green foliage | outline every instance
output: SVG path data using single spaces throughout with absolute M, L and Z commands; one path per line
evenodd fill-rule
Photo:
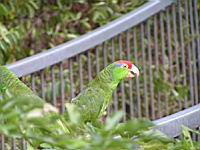
M 27 36 L 28 31 L 27 33 L 28 28 L 27 23 L 30 23 L 30 21 L 25 21 L 32 18 L 33 18 L 34 14 L 37 9 L 37 5 L 34 1 L 30 0 L 26 1 L 1 1 L 0 6 L 0 22 L 1 20 L 0 27 L 0 60 L 1 60 L 0 64 L 4 64 L 8 62 L 12 62 L 18 59 L 20 59 L 29 55 L 30 55 L 28 50 L 27 52 L 27 49 L 22 48 L 23 43 L 23 39 Z
M 5 0 L 0 1 L 0 60 L 1 60 L 0 64 L 4 64 L 12 62 L 42 51 L 75 38 L 96 28 L 103 25 L 125 13 L 126 13 L 143 4 L 146 0 L 142 0 L 138 1 L 132 0 L 123 1 L 119 0 L 109 0 L 106 2 L 100 1 L 78 0 L 74 1 L 54 0 L 45 0 L 41 1 L 29 0 L 22 0 L 18 1 L 12 0 L 9 1 Z
M 18 138 L 24 138 L 28 143 L 28 149 L 35 149 L 39 146 L 45 148 L 55 149 L 59 150 L 66 149 L 79 149 L 86 150 L 98 149 L 96 150 L 108 149 L 112 150 L 117 149 L 127 149 L 161 150 L 159 149 L 168 150 L 176 150 L 180 149 L 187 150 L 192 148 L 193 150 L 200 148 L 200 145 L 196 142 L 192 141 L 191 137 L 189 132 L 194 132 L 200 134 L 199 132 L 183 127 L 183 134 L 184 138 L 181 140 L 173 140 L 166 137 L 166 136 L 159 132 L 152 131 L 153 124 L 149 121 L 141 119 L 139 120 L 137 119 L 131 120 L 125 123 L 119 123 L 124 113 L 119 112 L 110 117 L 109 116 L 104 124 L 100 124 L 98 127 L 93 124 L 89 123 L 83 123 L 80 118 L 81 116 L 75 106 L 72 105 L 68 106 L 68 113 L 70 117 L 66 117 L 55 113 L 45 113 L 44 110 L 45 110 L 44 106 L 34 103 L 34 99 L 30 97 L 24 96 L 12 98 L 3 98 L 1 94 L 2 99 L 0 101 L 0 118 L 1 122 L 0 127 L 0 133 L 9 137 Z
M 123 137 L 115 141 L 114 137 L 119 134 L 124 132 L 117 125 L 121 118 L 121 115 L 116 114 L 113 118 L 109 118 L 105 125 L 98 128 L 93 125 L 89 123 L 85 124 L 81 122 L 80 115 L 74 107 L 69 107 L 69 118 L 65 118 L 56 114 L 47 114 L 43 113 L 43 106 L 39 106 L 33 102 L 32 103 L 31 97 L 20 97 L 16 98 L 2 99 L 0 102 L 0 116 L 1 120 L 0 129 L 0 133 L 9 136 L 9 137 L 24 138 L 28 141 L 31 146 L 35 148 L 39 146 L 47 146 L 53 147 L 57 149 L 94 149 L 92 148 L 102 149 L 100 148 L 106 149 L 110 148 L 113 149 L 117 147 L 122 148 L 130 149 L 133 144 L 132 139 Z M 152 125 L 150 124 L 144 128 L 147 129 Z M 132 124 L 128 123 L 126 124 L 130 126 Z M 123 129 L 127 125 L 123 125 Z
M 0 64 L 5 64 L 3 63 L 13 60 L 11 59 L 15 59 L 15 55 L 16 57 L 18 56 L 17 52 L 17 48 L 14 46 L 18 44 L 18 43 L 21 38 L 21 34 L 23 34 L 23 28 L 20 26 L 16 26 L 16 27 L 9 30 L 2 24 L 0 24 L 0 36 L 1 34 L 0 39 Z

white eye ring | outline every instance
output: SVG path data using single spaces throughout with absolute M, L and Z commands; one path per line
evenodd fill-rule
M 128 70 L 128 66 L 129 65 L 125 64 L 124 63 L 123 68 L 127 68 Z

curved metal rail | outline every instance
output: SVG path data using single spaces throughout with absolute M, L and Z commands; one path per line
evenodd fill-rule
M 188 127 L 192 129 L 198 128 L 200 125 L 200 104 L 194 106 L 179 112 L 168 116 L 157 120 L 153 122 L 155 123 L 157 127 L 154 129 L 157 129 L 164 133 L 170 137 L 176 137 L 180 135 L 181 133 L 181 128 L 183 125 Z

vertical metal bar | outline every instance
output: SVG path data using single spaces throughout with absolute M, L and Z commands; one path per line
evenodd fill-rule
M 5 150 L 5 139 L 4 135 L 0 135 L 0 143 L 1 141 L 0 146 L 1 150 Z
M 192 142 L 193 140 L 194 142 L 196 138 L 196 134 L 195 133 L 191 133 Z
M 182 67 L 183 81 L 183 85 L 185 86 L 187 85 L 186 74 L 186 68 L 185 55 L 185 51 L 184 47 L 185 47 L 184 41 L 183 30 L 183 24 L 182 15 L 181 8 L 182 10 L 181 5 L 181 0 L 178 0 L 178 5 L 179 21 L 179 26 L 180 24 L 179 28 L 180 26 L 179 30 L 180 34 L 181 50 L 181 61 Z M 184 107 L 187 108 L 188 106 L 187 97 L 185 97 L 184 100 Z
M 171 37 L 171 24 L 170 20 L 171 20 L 169 11 L 171 11 L 169 6 L 166 11 L 166 15 L 167 19 L 166 18 L 167 28 L 167 45 L 169 60 L 168 58 L 169 64 L 170 80 L 171 84 L 175 85 L 174 84 L 174 78 L 173 67 L 173 63 L 172 65 L 173 61 L 172 51 L 171 40 L 172 40 Z M 175 110 L 175 107 L 172 108 Z M 170 108 L 169 106 L 168 108 Z
M 122 109 L 125 114 L 126 112 L 126 104 L 125 95 L 124 86 L 124 82 L 122 81 L 120 85 L 121 92 L 122 96 Z M 120 34 L 119 37 L 118 41 L 119 39 L 119 58 L 122 59 L 122 34 Z M 126 113 L 123 117 L 123 121 L 126 121 Z
M 155 120 L 153 119 L 155 119 L 155 115 L 154 100 L 154 91 L 153 80 L 152 65 L 152 57 L 151 42 L 151 37 L 150 33 L 151 35 L 150 26 L 150 20 L 148 20 L 147 23 L 147 38 L 148 46 L 147 44 L 148 48 L 148 54 L 149 68 L 149 72 L 150 88 L 150 95 L 151 111 L 151 119 Z
M 12 150 L 16 150 L 16 139 L 14 138 L 12 138 Z
M 194 87 L 193 85 L 194 89 L 194 97 L 195 99 L 194 104 L 197 104 L 198 102 L 198 93 L 197 80 L 197 76 L 196 63 L 197 65 L 196 56 L 195 43 L 195 39 L 194 26 L 194 22 L 193 17 L 194 19 L 193 12 L 192 2 L 193 2 L 192 0 L 189 1 L 190 19 L 190 27 L 192 42 L 192 50 L 193 66 L 193 73 Z
M 163 70 L 163 76 L 165 81 L 167 80 L 166 73 L 166 69 L 165 54 L 165 38 L 164 29 L 163 16 L 163 12 L 160 12 L 160 21 L 161 35 L 161 42 L 162 56 L 162 63 L 163 67 L 162 72 Z M 169 113 L 168 102 L 168 98 L 165 94 L 165 110 L 167 111 L 165 111 L 168 116 Z
M 71 100 L 75 95 L 74 90 L 74 84 L 73 73 L 72 62 L 72 58 L 70 58 L 68 62 L 69 64 L 69 69 L 70 83 L 70 99 L 71 97 L 70 102 Z
M 115 41 L 113 37 L 111 40 L 111 59 L 113 63 L 115 60 Z
M 44 100 L 45 98 L 45 81 L 44 74 L 44 70 L 41 70 L 40 73 L 41 87 L 41 96 Z
M 141 109 L 141 105 L 140 90 L 140 85 L 139 78 L 136 78 L 136 85 L 137 99 L 137 112 L 138 118 L 141 118 L 142 116 Z M 137 45 L 137 41 L 136 28 L 134 28 L 133 31 L 133 39 L 134 51 L 135 65 L 138 66 L 138 52 L 137 47 L 138 49 Z
M 194 105 L 194 98 L 193 87 L 193 83 L 192 70 L 193 64 L 192 66 L 191 57 L 191 52 L 190 41 L 187 45 L 187 48 L 188 62 L 189 78 L 190 90 L 190 100 L 192 105 Z M 186 22 L 185 21 L 186 25 L 186 38 L 189 38 L 190 37 L 189 28 L 189 23 L 188 8 L 188 2 L 187 0 L 183 1 L 185 2 L 184 5 L 185 3 L 184 8 L 185 12 L 185 16 Z
M 99 61 L 99 50 L 97 46 L 95 49 L 96 65 L 96 73 L 98 74 L 100 70 Z
M 197 137 L 196 141 L 199 142 L 200 140 L 200 135 L 197 135 Z M 200 131 L 200 127 L 198 126 L 196 130 L 199 132 Z
M 36 92 L 35 83 L 35 74 L 33 74 L 35 73 L 31 74 L 31 88 L 33 92 Z
M 173 85 L 174 81 L 174 80 L 173 76 L 174 78 L 173 69 L 173 64 L 172 66 L 173 60 L 172 54 L 171 39 L 171 25 L 170 18 L 171 20 L 169 12 L 170 10 L 169 6 L 166 11 L 167 19 L 167 44 L 169 55 L 169 63 L 170 77 L 170 81 Z
M 111 56 L 112 58 L 111 57 L 113 63 L 115 60 L 115 42 L 114 38 L 112 38 L 111 45 L 111 54 L 112 52 Z M 117 112 L 118 110 L 118 102 L 117 91 L 115 90 L 113 95 L 114 99 L 114 111 Z
M 55 65 L 51 66 L 50 71 L 51 69 L 51 76 L 52 84 L 51 89 L 52 87 L 52 94 L 51 92 L 52 96 L 52 103 L 55 107 L 56 103 L 56 86 L 55 75 L 54 70 L 54 66 Z
M 197 4 L 196 0 L 194 0 L 194 14 L 195 20 L 194 18 L 195 22 L 195 26 L 196 40 L 196 51 L 198 62 L 198 85 L 200 85 L 200 44 L 199 29 L 199 18 L 197 10 Z M 198 92 L 200 95 L 200 86 L 198 86 Z
M 87 51 L 87 55 L 88 69 L 88 76 L 90 82 L 92 79 L 92 70 L 91 63 L 90 50 Z
M 159 75 L 159 59 L 158 44 L 158 30 L 157 32 L 158 28 L 158 27 L 157 23 L 158 25 L 157 16 L 156 14 L 154 17 L 154 38 L 155 52 L 155 61 L 156 73 L 156 77 L 160 76 Z M 161 103 L 160 98 L 161 100 L 160 96 L 160 92 L 158 90 L 157 97 L 157 108 L 158 114 L 157 112 L 159 119 L 161 116 L 161 110 L 160 106 L 161 108 Z
M 64 75 L 63 70 L 63 63 L 62 61 L 59 65 L 59 74 L 60 82 L 61 82 L 60 86 L 61 92 L 60 90 L 61 94 L 61 106 L 60 113 L 63 114 L 65 110 L 65 83 L 63 73 Z
M 133 86 L 132 88 L 133 84 L 132 80 L 129 80 L 129 100 L 130 110 L 130 114 L 131 118 L 134 118 L 135 115 L 134 114 L 133 97 Z M 128 60 L 132 59 L 131 58 L 130 53 L 130 31 L 127 31 L 126 34 L 126 42 L 127 56 Z
M 128 31 L 130 30 L 126 31 L 126 46 L 127 54 L 127 58 L 130 62 L 131 57 L 130 54 L 130 31 Z
M 144 86 L 144 100 L 145 114 L 146 118 L 149 118 L 149 111 L 148 106 L 149 106 L 148 102 L 147 89 L 146 69 L 146 58 L 145 54 L 144 39 L 144 26 L 143 22 L 140 26 L 141 33 L 140 31 L 141 37 L 140 36 L 141 40 L 140 38 L 141 42 L 142 56 L 142 58 L 143 64 L 142 62 L 143 70 Z
M 106 42 L 104 42 L 103 45 L 103 59 L 104 69 L 107 65 L 107 51 Z
M 121 33 L 118 37 L 119 47 L 119 58 L 122 59 L 122 35 Z
M 195 140 L 197 142 L 199 142 L 199 135 L 195 133 L 195 137 L 196 135 Z M 198 126 L 195 130 L 198 132 Z
M 177 37 L 177 28 L 176 23 L 177 25 L 176 14 L 176 5 L 174 4 L 172 5 L 172 9 L 173 25 L 174 41 L 175 56 L 176 66 L 175 65 L 176 69 L 176 83 L 178 84 L 180 83 L 180 79 L 178 78 L 180 78 L 180 74 L 179 59 L 179 52 L 177 42 L 178 44 Z M 179 110 L 181 110 L 182 106 L 181 101 L 179 98 L 178 103 Z
M 79 73 L 80 83 L 79 81 L 80 87 L 80 91 L 84 90 L 83 89 L 83 72 L 82 59 L 82 54 L 81 54 L 77 56 L 78 61 Z
M 26 150 L 27 148 L 26 142 L 23 138 L 21 141 L 21 144 L 22 148 L 21 146 L 22 150 Z

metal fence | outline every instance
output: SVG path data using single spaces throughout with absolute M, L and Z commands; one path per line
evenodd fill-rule
M 199 84 L 200 80 L 200 61 L 199 16 L 200 10 L 196 7 L 197 0 L 154 0 L 148 2 L 141 7 L 106 25 L 76 39 L 58 46 L 47 51 L 24 59 L 8 66 L 9 69 L 15 73 L 40 96 L 58 107 L 61 113 L 65 111 L 64 103 L 68 102 L 82 90 L 87 83 L 95 77 L 98 72 L 110 63 L 116 60 L 124 59 L 133 61 L 135 65 L 139 66 L 141 74 L 141 78 L 130 81 L 123 81 L 117 90 L 113 95 L 113 102 L 107 113 L 111 113 L 121 109 L 127 114 L 123 117 L 123 121 L 135 117 L 139 118 L 144 117 L 154 120 L 161 118 L 155 122 L 160 130 L 172 137 L 177 137 L 180 133 L 182 123 L 192 128 L 196 128 L 200 126 L 200 120 L 195 117 L 199 115 L 199 105 L 186 109 L 191 106 L 198 104 L 200 92 Z M 16 149 L 16 141 L 12 140 L 12 148 Z M 1 149 L 5 149 L 3 137 L 1 143 Z M 21 149 L 26 149 L 22 142 Z M 177 114 L 170 116 L 167 115 L 177 112 Z

